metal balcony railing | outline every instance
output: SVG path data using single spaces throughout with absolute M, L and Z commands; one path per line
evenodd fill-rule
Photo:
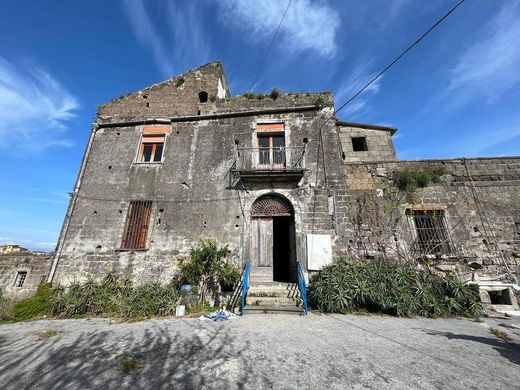
M 238 171 L 279 171 L 302 170 L 305 168 L 305 147 L 273 147 L 269 148 L 238 148 L 238 157 L 235 168 Z

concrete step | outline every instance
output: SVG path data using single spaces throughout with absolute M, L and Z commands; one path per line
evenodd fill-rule
M 304 311 L 302 307 L 288 306 L 254 306 L 246 305 L 245 310 L 245 314 L 264 314 L 268 313 L 275 314 L 286 314 L 303 315 Z
M 295 298 L 279 297 L 256 297 L 248 295 L 247 300 L 247 304 L 253 306 L 291 306 L 295 307 L 298 302 Z
M 299 291 L 297 290 L 280 289 L 258 288 L 252 288 L 248 290 L 248 296 L 255 297 L 278 297 L 295 298 L 299 297 Z

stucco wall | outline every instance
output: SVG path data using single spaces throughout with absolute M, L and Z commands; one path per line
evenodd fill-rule
M 214 237 L 223 244 L 229 244 L 235 258 L 239 261 L 249 256 L 249 230 L 251 205 L 258 196 L 270 192 L 279 193 L 291 201 L 295 210 L 297 257 L 305 263 L 305 235 L 310 232 L 335 234 L 335 226 L 328 212 L 328 191 L 323 189 L 324 175 L 322 151 L 318 146 L 318 129 L 322 123 L 321 117 L 332 112 L 330 107 L 299 112 L 291 112 L 175 122 L 165 142 L 163 163 L 134 163 L 143 126 L 99 128 L 95 131 L 90 152 L 85 164 L 85 170 L 60 257 L 55 280 L 66 281 L 91 275 L 99 276 L 112 269 L 130 273 L 136 281 L 155 280 L 167 281 L 172 277 L 176 267 L 176 256 L 187 253 L 200 236 Z M 306 171 L 302 179 L 296 182 L 266 180 L 260 183 L 234 182 L 230 172 L 237 156 L 236 147 L 256 147 L 256 124 L 265 120 L 285 122 L 286 146 L 303 146 L 306 138 Z M 129 200 L 153 200 L 146 251 L 120 251 L 121 243 Z M 322 128 L 328 183 L 344 191 L 345 185 L 342 176 L 337 130 L 332 121 Z M 321 161 L 318 165 L 318 153 Z

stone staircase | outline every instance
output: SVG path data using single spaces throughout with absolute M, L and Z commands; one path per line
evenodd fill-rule
M 304 312 L 297 283 L 268 282 L 264 281 L 260 282 L 256 281 L 250 285 L 247 296 L 245 310 L 246 314 L 261 313 L 277 313 L 298 314 L 303 315 Z

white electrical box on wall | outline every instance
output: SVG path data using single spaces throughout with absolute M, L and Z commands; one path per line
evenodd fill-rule
M 331 236 L 324 234 L 307 234 L 307 267 L 309 271 L 316 271 L 321 270 L 325 266 L 332 263 L 332 243 Z

